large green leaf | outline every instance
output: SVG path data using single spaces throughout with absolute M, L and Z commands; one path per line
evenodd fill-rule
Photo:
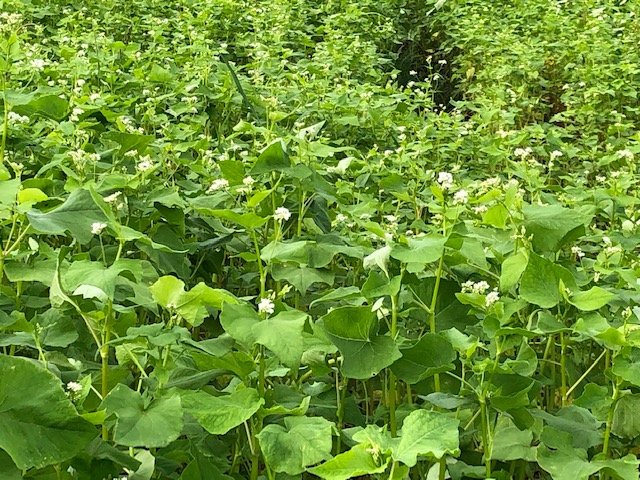
M 534 448 L 532 448 L 533 432 L 528 429 L 520 430 L 513 422 L 510 418 L 503 414 L 500 416 L 495 428 L 491 453 L 491 460 L 508 461 L 523 459 L 529 462 L 534 462 L 536 453 Z
M 144 447 L 148 448 L 165 447 L 178 438 L 183 428 L 183 412 L 179 395 L 175 394 L 167 397 L 154 399 L 151 403 L 139 393 L 122 384 L 118 384 L 105 398 L 99 408 L 106 410 L 107 415 L 116 415 L 114 431 L 114 441 L 119 444 L 132 447 Z
M 316 467 L 308 469 L 307 471 L 325 480 L 344 480 L 358 476 L 367 475 L 384 472 L 389 464 L 390 459 L 381 456 L 371 449 L 368 444 L 363 443 L 355 446 L 346 452 L 340 454 L 328 461 Z
M 615 294 L 598 286 L 595 286 L 587 291 L 580 291 L 576 292 L 569 297 L 569 302 L 582 311 L 591 311 L 599 309 L 605 305 L 615 297 Z
M 534 417 L 542 418 L 546 424 L 556 430 L 568 433 L 573 438 L 573 446 L 577 448 L 587 449 L 602 444 L 602 436 L 600 430 L 600 426 L 604 423 L 597 419 L 586 409 L 574 405 L 570 405 L 561 409 L 554 415 L 544 411 L 536 409 L 531 411 Z
M 640 434 L 640 417 L 638 414 L 640 407 L 640 394 L 626 394 L 619 399 L 615 406 L 612 427 L 612 432 L 617 436 L 622 438 L 631 439 L 637 438 Z
M 167 309 L 175 311 L 192 325 L 197 326 L 201 324 L 208 315 L 207 306 L 214 307 L 220 309 L 225 302 L 234 304 L 239 302 L 235 296 L 225 290 L 219 289 L 214 289 L 201 282 L 187 292 L 184 289 L 185 283 L 173 276 L 162 276 L 154 284 L 149 287 L 154 299 L 162 306 Z
M 602 470 L 613 472 L 623 480 L 638 480 L 638 466 L 640 462 L 635 456 L 631 454 L 619 459 L 607 459 L 599 455 L 589 461 L 585 449 L 572 447 L 572 435 L 549 427 L 545 427 L 541 439 L 543 443 L 538 447 L 537 456 L 537 461 L 542 468 L 551 474 L 553 480 L 588 480 L 592 474 Z
M 626 348 L 618 354 L 615 358 L 612 369 L 612 373 L 626 381 L 631 383 L 636 386 L 640 386 L 640 348 Z
M 83 450 L 98 434 L 94 426 L 79 416 L 75 408 L 65 393 L 58 378 L 32 361 L 24 358 L 0 355 L 0 435 L 0 449 L 6 451 L 20 469 L 39 468 L 67 461 Z
M 458 429 L 459 421 L 443 413 L 421 409 L 413 412 L 406 417 L 403 424 L 399 442 L 392 451 L 393 459 L 401 462 L 410 467 L 416 466 L 418 456 L 428 455 L 437 458 L 441 458 L 446 454 L 455 455 L 459 454 L 459 440 Z
M 101 134 L 101 139 L 112 141 L 120 145 L 120 149 L 118 153 L 122 155 L 128 151 L 135 150 L 140 154 L 144 153 L 147 146 L 154 140 L 154 136 L 122 132 L 116 132 L 112 131 Z
M 390 365 L 402 355 L 391 337 L 378 335 L 378 322 L 375 314 L 371 312 L 370 307 L 342 307 L 333 310 L 321 318 L 322 327 L 329 338 L 341 352 L 343 356 L 342 372 L 345 376 L 356 379 L 368 379 Z
M 451 344 L 443 336 L 427 333 L 416 344 L 409 348 L 399 350 L 403 356 L 393 364 L 391 368 L 395 375 L 400 379 L 410 384 L 414 384 L 428 377 L 454 368 L 453 363 L 456 358 L 456 354 Z
M 439 260 L 443 253 L 447 238 L 439 236 L 426 236 L 407 240 L 408 245 L 396 244 L 391 251 L 391 257 L 408 264 L 418 264 L 423 267 L 432 262 Z M 417 271 L 421 268 L 415 268 L 411 271 Z
M 256 343 L 263 345 L 276 354 L 284 364 L 297 371 L 304 351 L 303 331 L 308 315 L 303 312 L 295 310 L 282 312 L 273 317 L 256 323 L 252 328 L 252 332 L 254 336 Z
M 580 237 L 585 231 L 584 226 L 590 221 L 590 217 L 586 216 L 575 209 L 570 209 L 562 207 L 558 205 L 548 205 L 544 206 L 534 205 L 524 205 L 523 210 L 525 218 L 524 224 L 528 234 L 533 234 L 532 244 L 535 251 L 540 252 L 555 252 L 560 249 L 563 245 Z
M 27 215 L 33 229 L 39 232 L 47 234 L 60 235 L 68 232 L 82 244 L 89 243 L 94 236 L 92 232 L 92 223 L 105 223 L 108 219 L 93 199 L 90 192 L 84 189 L 77 189 L 72 192 L 64 203 L 51 211 L 43 212 L 32 208 Z
M 322 283 L 326 285 L 333 285 L 335 277 L 334 272 L 327 270 L 323 270 L 305 267 L 300 267 L 288 265 L 281 265 L 277 264 L 272 267 L 271 276 L 277 281 L 285 280 L 292 285 L 303 295 L 305 295 L 310 286 L 315 283 Z
M 521 279 L 520 292 L 521 297 L 530 303 L 537 305 L 544 308 L 551 308 L 557 305 L 563 298 L 560 289 L 560 281 L 562 281 L 565 287 L 573 291 L 577 290 L 573 277 L 569 271 L 562 267 L 553 263 L 546 259 L 531 252 L 529 257 L 529 261 Z
M 233 477 L 223 474 L 213 461 L 198 452 L 195 455 L 193 460 L 185 468 L 180 476 L 180 480 L 233 480 Z
M 248 304 L 235 304 L 227 303 L 223 305 L 222 312 L 220 316 L 220 322 L 225 331 L 235 340 L 247 348 L 250 349 L 256 341 L 253 327 L 262 320 L 254 308 Z
M 201 391 L 185 391 L 181 394 L 183 408 L 196 419 L 205 430 L 214 435 L 223 435 L 233 428 L 241 424 L 257 412 L 264 401 L 258 394 L 257 390 L 251 388 L 239 389 L 232 394 L 216 397 Z
M 305 471 L 306 467 L 313 465 L 331 458 L 332 438 L 332 422 L 320 417 L 303 417 L 287 417 L 284 421 L 284 427 L 276 424 L 267 425 L 257 436 L 263 453 L 270 467 L 277 472 L 283 472 L 293 476 Z
M 287 168 L 291 166 L 291 162 L 284 143 L 282 139 L 277 139 L 263 150 L 258 157 L 251 171 L 251 174 L 256 174 L 267 173 L 273 171 L 279 171 Z

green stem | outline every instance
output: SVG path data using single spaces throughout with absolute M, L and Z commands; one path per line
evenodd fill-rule
M 611 429 L 613 420 L 614 412 L 617 402 L 619 398 L 620 386 L 621 383 L 617 378 L 614 386 L 612 398 L 612 402 L 609 409 L 604 437 L 603 448 L 603 453 L 605 458 L 609 458 L 609 444 L 611 433 Z
M 600 360 L 605 356 L 607 350 L 604 350 L 600 355 L 584 373 L 569 389 L 566 393 L 565 395 L 568 399 L 568 397 L 573 391 L 586 377 L 595 367 Z
M 444 253 L 440 258 L 436 273 L 436 278 L 435 282 L 434 289 L 429 310 L 429 323 L 430 333 L 435 334 L 436 332 L 436 307 L 440 284 L 441 279 L 443 271 L 444 263 Z M 440 378 L 439 374 L 434 374 L 434 386 L 435 392 L 441 392 L 441 387 Z
M 564 332 L 560 332 L 561 354 L 560 360 L 561 374 L 561 403 L 562 407 L 566 407 L 567 393 L 568 390 L 567 385 L 566 356 L 566 338 Z
M 2 77 L 2 84 L 4 115 L 3 122 L 2 139 L 0 145 L 0 166 L 4 165 L 4 160 L 6 144 L 7 140 L 8 128 L 8 124 L 9 104 L 7 100 L 6 89 L 6 77 L 4 74 Z
M 253 229 L 251 232 L 254 243 L 254 247 L 256 251 L 257 261 L 259 271 L 260 281 L 260 297 L 262 298 L 264 297 L 266 282 L 266 277 L 262 263 L 259 244 L 256 232 Z
M 488 414 L 486 406 L 486 401 L 483 397 L 480 401 L 480 411 L 482 426 L 482 439 L 484 452 L 486 473 L 486 478 L 491 478 L 491 447 L 489 443 L 489 429 Z
M 265 348 L 262 344 L 259 347 L 259 367 L 258 388 L 258 392 L 261 397 L 264 397 L 265 389 Z
M 397 384 L 395 376 L 393 372 L 389 369 L 389 403 L 390 425 L 391 437 L 397 437 L 396 407 L 396 394 Z M 397 332 L 397 294 L 391 296 L 392 309 L 391 312 L 391 337 L 395 340 Z

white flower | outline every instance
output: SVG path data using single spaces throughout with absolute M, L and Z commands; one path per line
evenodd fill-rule
M 492 291 L 486 295 L 485 303 L 485 307 L 488 308 L 492 305 L 496 303 L 500 298 L 499 293 L 496 291 Z
M 268 298 L 264 298 L 262 299 L 261 299 L 258 305 L 258 309 L 259 313 L 264 314 L 262 313 L 269 314 L 273 314 L 275 309 L 275 305 L 273 301 Z
M 551 159 L 553 159 L 561 157 L 563 154 L 562 152 L 558 150 L 555 150 L 550 153 Z
M 71 381 L 72 382 L 68 382 L 66 386 L 69 391 L 73 393 L 78 393 L 82 391 L 83 389 L 82 385 L 79 383 Z
M 106 203 L 111 203 L 115 202 L 122 193 L 121 191 L 117 191 L 112 194 L 103 198 Z
M 484 205 L 480 205 L 480 206 L 473 207 L 473 210 L 475 214 L 480 215 L 485 213 L 488 211 L 488 207 Z
M 437 181 L 441 186 L 444 190 L 446 190 L 452 187 L 453 183 L 453 177 L 451 173 L 447 172 L 439 172 Z
M 75 122 L 79 121 L 79 116 L 85 113 L 86 112 L 82 109 L 78 108 L 74 108 L 69 118 L 71 121 Z
M 635 225 L 633 221 L 626 219 L 628 220 L 623 221 L 622 226 L 622 230 L 625 232 L 631 232 L 635 229 Z
M 21 124 L 28 123 L 29 121 L 29 117 L 20 115 L 14 112 L 9 112 L 7 117 L 9 122 L 9 123 L 17 125 L 17 124 Z
M 92 93 L 89 98 L 90 98 L 91 101 L 95 101 L 99 99 L 100 99 L 101 96 L 100 93 Z
M 486 281 L 485 281 L 480 281 L 474 285 L 473 290 L 474 293 L 482 294 L 491 287 L 490 286 Z
M 136 165 L 137 170 L 141 172 L 146 172 L 154 168 L 154 163 L 151 161 L 150 156 L 145 156 L 140 158 L 140 162 Z
M 630 151 L 625 149 L 625 150 L 618 151 L 617 154 L 619 158 L 623 158 L 629 160 L 633 160 L 634 156 L 634 154 Z
M 225 179 L 215 179 L 210 186 L 207 191 L 209 193 L 223 189 L 224 189 L 228 188 L 229 184 L 229 182 Z
M 348 218 L 346 215 L 342 214 L 337 214 L 335 219 L 336 223 L 340 223 L 345 222 Z
M 444 59 L 440 60 L 437 62 L 442 65 L 448 64 L 446 63 L 448 62 Z
M 574 254 L 577 258 L 581 258 L 585 256 L 584 252 L 582 250 L 579 246 L 572 246 L 571 249 L 572 254 Z
M 465 204 L 468 202 L 469 196 L 467 191 L 465 190 L 459 190 L 459 191 L 455 193 L 453 203 L 456 204 Z
M 607 246 L 612 246 L 612 242 L 610 238 L 608 236 L 604 236 L 603 235 L 602 240 L 606 247 Z
M 291 216 L 291 212 L 285 207 L 280 207 L 278 208 L 277 208 L 274 214 L 274 218 L 278 221 L 288 221 Z
M 409 75 L 413 76 L 417 75 L 418 72 L 414 70 L 410 70 L 412 71 L 409 71 Z
M 532 153 L 532 149 L 529 147 L 525 148 L 517 148 L 513 151 L 515 156 L 523 158 L 523 159 Z
M 43 71 L 46 64 L 45 60 L 40 59 L 32 59 L 30 63 L 31 67 L 38 71 Z
M 96 222 L 92 224 L 91 234 L 96 235 L 100 235 L 105 228 L 107 227 L 107 223 L 98 222 Z
M 246 177 L 242 181 L 244 185 L 250 187 L 255 183 L 255 179 L 254 179 L 250 176 Z

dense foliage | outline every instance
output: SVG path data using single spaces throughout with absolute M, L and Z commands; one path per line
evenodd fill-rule
M 635 157 L 640 153 L 638 90 L 640 86 L 640 6 L 637 2 L 532 0 L 497 1 L 327 0 L 127 0 L 81 1 L 0 0 L 0 469 L 2 479 L 349 479 L 638 479 L 640 384 L 640 217 Z

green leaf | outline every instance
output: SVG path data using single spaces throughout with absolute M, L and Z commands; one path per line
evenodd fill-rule
M 303 329 L 308 317 L 306 313 L 295 310 L 281 312 L 275 316 L 259 322 L 252 326 L 252 332 L 256 343 L 263 345 L 276 354 L 281 361 L 286 365 L 297 371 L 301 362 L 301 358 L 305 348 L 303 338 Z
M 503 293 L 507 291 L 519 281 L 528 264 L 528 259 L 525 253 L 521 250 L 516 254 L 509 257 L 502 263 L 500 279 L 500 289 Z
M 67 231 L 82 244 L 90 242 L 94 236 L 92 229 L 92 223 L 103 223 L 108 220 L 100 208 L 94 201 L 89 191 L 82 189 L 77 189 L 72 192 L 64 203 L 51 211 L 43 212 L 32 208 L 27 215 L 33 229 L 41 233 L 57 235 L 63 234 Z
M 260 154 L 251 170 L 251 174 L 254 175 L 271 172 L 272 171 L 279 171 L 291 167 L 291 161 L 287 152 L 283 139 L 277 139 L 265 148 Z
M 501 414 L 497 423 L 493 437 L 493 442 L 491 452 L 491 459 L 505 462 L 522 459 L 531 462 L 536 462 L 536 450 L 531 446 L 533 439 L 533 433 L 530 429 L 521 430 L 516 426 L 510 418 L 503 414 Z
M 223 474 L 212 460 L 197 452 L 192 460 L 183 471 L 180 477 L 180 480 L 233 480 L 233 477 Z
M 362 288 L 361 294 L 368 299 L 373 300 L 380 297 L 397 295 L 399 293 L 402 279 L 400 275 L 397 275 L 391 279 L 375 270 L 372 270 L 369 275 Z
M 542 257 L 531 252 L 527 266 L 523 274 L 520 286 L 520 293 L 521 297 L 530 303 L 537 305 L 544 308 L 551 308 L 557 305 L 563 298 L 560 289 L 560 280 L 569 289 L 576 290 L 575 280 L 569 271 L 564 268 L 549 261 Z
M 640 348 L 633 348 L 629 349 L 624 349 L 615 357 L 612 369 L 612 373 L 626 381 L 631 383 L 636 386 L 640 386 Z
M 321 318 L 322 327 L 331 341 L 340 350 L 343 355 L 342 371 L 345 376 L 356 379 L 369 379 L 401 357 L 400 352 L 391 337 L 377 335 L 378 329 L 378 322 L 376 317 L 369 307 L 341 307 L 330 312 Z
M 408 246 L 395 244 L 390 254 L 391 257 L 405 263 L 417 263 L 425 266 L 429 263 L 438 261 L 444 252 L 444 248 L 447 238 L 439 236 L 434 236 L 426 235 L 426 236 L 414 239 L 407 239 Z
M 3 475 L 3 480 L 22 480 L 22 474 L 19 468 L 15 464 L 9 455 L 5 451 L 0 450 L 0 470 Z
M 388 276 L 387 266 L 391 252 L 391 247 L 387 245 L 375 251 L 363 259 L 363 267 L 368 270 L 377 266 L 379 268 Z
M 101 139 L 112 141 L 120 145 L 119 155 L 122 155 L 131 150 L 136 150 L 139 154 L 143 154 L 149 144 L 154 141 L 154 136 L 121 132 L 116 132 L 112 131 L 101 134 Z
M 149 288 L 155 301 L 163 307 L 163 308 L 173 310 L 178 305 L 179 299 L 184 293 L 184 282 L 173 276 L 162 276 L 152 285 Z
M 573 447 L 578 448 L 587 449 L 602 444 L 603 440 L 600 431 L 600 427 L 603 423 L 594 417 L 588 410 L 574 405 L 570 405 L 561 409 L 554 415 L 544 411 L 532 408 L 531 412 L 534 417 L 542 418 L 546 424 L 556 430 L 568 433 L 573 439 Z
M 248 304 L 237 304 L 225 303 L 222 308 L 222 312 L 220 316 L 220 322 L 226 333 L 248 349 L 251 349 L 253 345 L 256 341 L 253 327 L 262 320 L 254 308 Z
M 456 354 L 450 342 L 440 335 L 427 333 L 423 335 L 417 343 L 410 348 L 400 349 L 402 357 L 391 366 L 393 373 L 400 379 L 410 384 L 414 384 L 437 373 L 453 370 L 453 363 L 456 358 Z
M 313 465 L 331 458 L 332 440 L 332 431 L 333 423 L 321 417 L 306 417 L 288 417 L 284 419 L 285 427 L 274 424 L 268 425 L 257 435 L 261 449 L 269 466 L 277 472 L 283 472 L 293 476 L 305 471 L 306 467 Z
M 227 291 L 222 289 L 215 289 L 208 286 L 201 281 L 190 290 L 179 295 L 176 305 L 176 311 L 190 324 L 194 326 L 199 326 L 208 315 L 207 306 L 221 309 L 223 304 L 227 303 L 236 304 L 240 302 L 234 295 Z
M 124 446 L 154 448 L 167 446 L 179 437 L 183 427 L 183 413 L 179 394 L 174 394 L 167 397 L 157 398 L 150 402 L 137 392 L 132 390 L 123 384 L 119 384 L 105 397 L 99 409 L 106 409 L 108 416 L 113 415 L 117 417 L 114 429 L 114 441 Z
M 340 454 L 336 456 L 332 459 L 316 467 L 307 469 L 307 471 L 325 480 L 344 480 L 358 476 L 375 474 L 384 472 L 386 470 L 390 460 L 389 458 L 374 457 L 368 444 L 363 443 L 355 446 L 348 451 Z
M 578 210 L 565 208 L 558 205 L 549 205 L 545 206 L 533 205 L 526 205 L 522 208 L 525 218 L 524 225 L 528 234 L 533 234 L 533 238 L 532 243 L 534 250 L 541 253 L 546 252 L 556 252 L 565 244 L 578 238 L 584 234 L 584 226 L 590 222 L 591 217 L 580 213 Z
M 582 311 L 590 311 L 597 310 L 605 305 L 615 297 L 615 294 L 600 287 L 595 286 L 587 291 L 579 291 L 569 296 L 569 302 Z
M 216 210 L 197 208 L 196 209 L 208 215 L 227 220 L 237 224 L 249 230 L 252 230 L 265 224 L 269 219 L 261 217 L 252 212 L 240 214 L 229 210 Z
M 39 468 L 64 462 L 81 452 L 97 435 L 95 427 L 79 416 L 75 408 L 64 392 L 59 379 L 50 372 L 40 367 L 34 362 L 25 358 L 0 355 L 0 449 L 8 453 L 19 469 Z
M 216 397 L 201 391 L 185 391 L 181 393 L 183 409 L 192 415 L 205 430 L 214 435 L 222 435 L 252 417 L 259 409 L 264 402 L 255 389 L 247 388 L 238 390 L 232 394 Z
M 640 436 L 640 417 L 638 413 L 640 406 L 640 394 L 625 394 L 616 402 L 612 426 L 612 433 L 619 437 L 631 440 Z
M 393 460 L 400 461 L 411 468 L 416 465 L 418 456 L 429 455 L 437 459 L 441 458 L 446 454 L 455 455 L 459 454 L 459 440 L 458 429 L 459 421 L 442 413 L 421 409 L 413 412 L 406 417 L 403 424 L 398 445 L 392 451 Z
M 65 118 L 69 109 L 69 102 L 66 100 L 56 95 L 37 95 L 34 99 L 25 104 L 20 105 L 15 107 L 13 110 L 20 114 L 29 116 L 34 115 L 39 115 L 54 120 L 59 121 Z
M 624 480 L 638 480 L 638 467 L 640 463 L 633 454 L 619 459 L 606 459 L 599 455 L 589 462 L 586 451 L 580 448 L 573 448 L 571 435 L 550 427 L 545 427 L 541 436 L 542 444 L 538 447 L 537 456 L 537 461 L 542 468 L 551 474 L 553 480 L 588 480 L 591 475 L 601 470 L 613 471 L 620 478 Z
M 292 285 L 303 295 L 305 295 L 310 286 L 315 283 L 322 283 L 328 285 L 334 285 L 335 274 L 328 270 L 321 270 L 312 268 L 283 265 L 276 264 L 272 267 L 271 274 L 275 281 L 286 281 Z

